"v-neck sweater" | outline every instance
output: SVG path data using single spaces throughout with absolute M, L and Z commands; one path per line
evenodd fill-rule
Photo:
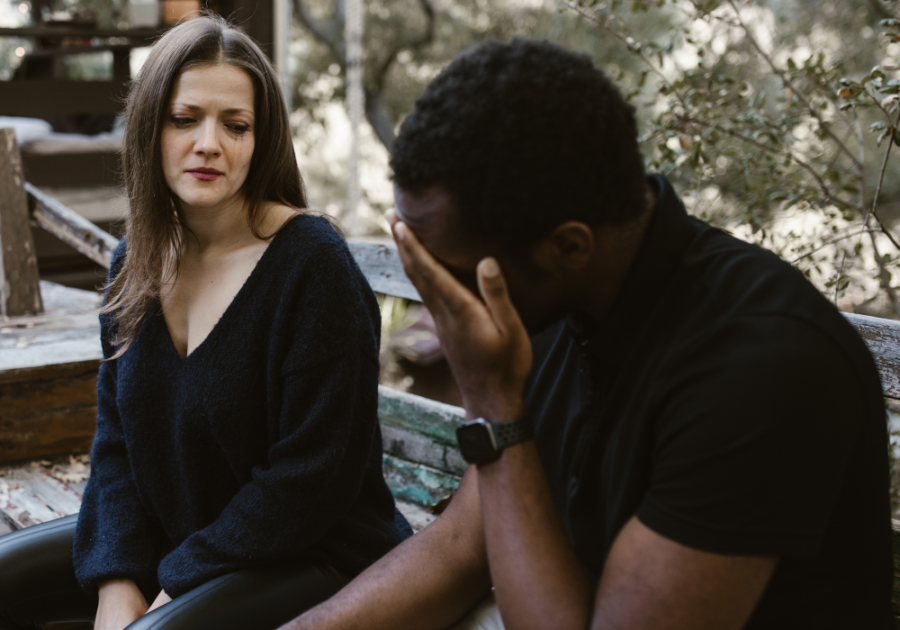
M 272 240 L 252 272 L 207 338 L 186 357 L 177 354 L 158 303 L 148 312 L 133 343 L 122 356 L 114 360 L 113 325 L 110 315 L 100 315 L 104 361 L 99 372 L 97 429 L 92 450 L 92 473 L 84 495 L 73 551 L 76 576 L 86 591 L 113 577 L 132 579 L 148 592 L 160 587 L 174 598 L 215 577 L 244 568 L 305 560 L 323 560 L 349 577 L 360 572 L 402 540 L 394 520 L 394 502 L 382 476 L 381 436 L 377 420 L 377 398 L 380 316 L 377 301 L 344 242 L 325 218 L 301 215 L 288 222 Z M 109 277 L 116 275 L 126 255 L 125 238 L 116 252 Z

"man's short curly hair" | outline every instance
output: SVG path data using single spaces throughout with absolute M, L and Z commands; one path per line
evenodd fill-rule
M 390 158 L 396 184 L 405 191 L 416 193 L 440 185 L 459 208 L 463 232 L 472 237 L 499 244 L 508 253 L 521 256 L 562 221 L 577 220 L 589 225 L 622 224 L 639 215 L 646 206 L 646 179 L 638 145 L 634 108 L 625 102 L 615 85 L 585 56 L 544 41 L 516 39 L 509 43 L 490 42 L 479 45 L 457 57 L 427 88 L 401 127 Z

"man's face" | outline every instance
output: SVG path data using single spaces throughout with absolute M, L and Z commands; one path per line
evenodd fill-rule
M 559 285 L 547 277 L 537 281 L 522 272 L 518 265 L 513 264 L 497 244 L 475 240 L 463 233 L 460 223 L 458 211 L 449 195 L 440 187 L 434 187 L 417 194 L 407 192 L 395 185 L 395 198 L 397 218 L 408 226 L 431 255 L 463 285 L 477 297 L 481 298 L 477 282 L 476 269 L 479 261 L 486 257 L 494 257 L 500 263 L 509 291 L 510 297 L 530 335 L 535 334 L 566 315 L 567 302 L 561 293 Z

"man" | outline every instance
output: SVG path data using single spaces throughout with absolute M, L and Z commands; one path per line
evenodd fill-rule
M 435 317 L 442 344 L 460 387 L 468 420 L 484 419 L 460 430 L 461 449 L 471 464 L 446 514 L 370 568 L 330 600 L 285 628 L 447 628 L 492 587 L 506 628 L 683 629 L 891 628 L 891 566 L 886 429 L 878 375 L 863 343 L 838 312 L 798 273 L 778 258 L 688 217 L 670 184 L 661 176 L 644 177 L 632 109 L 587 58 L 540 41 L 484 44 L 456 59 L 428 88 L 402 126 L 392 157 L 397 192 L 393 231 L 407 272 Z M 489 440 L 492 426 L 501 448 Z

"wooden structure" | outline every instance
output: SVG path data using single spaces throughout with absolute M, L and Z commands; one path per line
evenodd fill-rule
M 15 137 L 11 129 L 0 129 L 0 316 L 38 315 L 43 309 L 38 284 L 37 254 L 29 227 L 29 219 L 24 186 L 25 179 Z
M 47 24 L 41 22 L 41 8 L 49 6 L 47 0 L 31 0 L 34 27 L 0 28 L 0 37 L 28 38 L 35 42 L 35 49 L 25 56 L 14 80 L 0 82 L 0 115 L 39 118 L 58 121 L 63 117 L 105 117 L 109 123 L 104 129 L 109 132 L 114 116 L 123 111 L 128 84 L 131 79 L 130 55 L 133 48 L 149 46 L 170 26 L 163 17 L 171 4 L 185 5 L 183 1 L 161 0 L 159 27 L 121 28 L 98 28 L 95 23 Z M 97 147 L 85 146 L 79 149 L 42 146 L 34 150 L 23 150 L 24 169 L 30 182 L 36 186 L 71 187 L 109 186 L 119 184 L 118 149 L 101 143 Z M 236 22 L 260 44 L 269 57 L 273 59 L 275 31 L 273 0 L 242 2 L 235 0 L 209 0 L 202 5 Z M 108 51 L 112 54 L 112 75 L 110 79 L 83 81 L 63 78 L 64 60 L 69 57 Z
M 66 116 L 83 116 L 104 117 L 109 121 L 108 130 L 115 115 L 123 110 L 130 74 L 129 54 L 132 48 L 150 45 L 160 32 L 157 28 L 121 29 L 87 28 L 74 26 L 39 26 L 20 28 L 0 28 L 0 37 L 17 37 L 34 39 L 37 48 L 25 58 L 17 79 L 9 81 L 0 81 L 0 115 L 58 120 Z M 79 151 L 47 149 L 23 152 L 23 162 L 29 181 L 38 186 L 77 187 L 118 184 L 118 157 L 115 149 L 99 147 Z M 69 56 L 106 51 L 113 53 L 112 79 L 86 81 L 70 80 L 61 77 L 62 60 Z M 105 43 L 95 43 L 98 38 Z

